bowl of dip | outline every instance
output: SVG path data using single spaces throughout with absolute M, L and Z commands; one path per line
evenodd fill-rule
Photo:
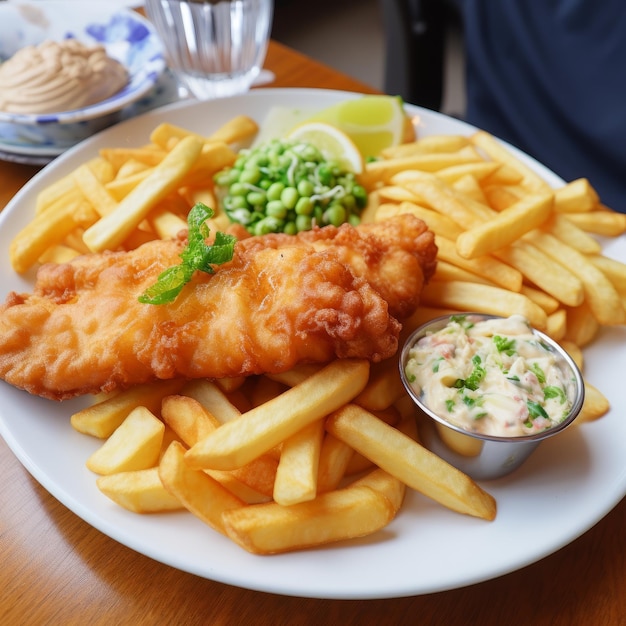
M 578 416 L 584 400 L 584 382 L 576 364 L 563 348 L 544 333 L 533 328 L 524 317 L 517 315 L 506 318 L 476 313 L 468 313 L 439 317 L 421 326 L 410 335 L 403 346 L 400 361 L 400 375 L 407 392 L 424 415 L 429 416 L 423 438 L 425 445 L 456 467 L 476 479 L 493 479 L 509 474 L 520 466 L 542 441 L 563 431 Z
M 122 111 L 150 94 L 165 69 L 165 59 L 162 44 L 152 25 L 139 13 L 112 3 L 48 0 L 44 2 L 22 2 L 0 3 L 0 151 L 29 154 L 58 154 L 87 137 L 119 120 Z

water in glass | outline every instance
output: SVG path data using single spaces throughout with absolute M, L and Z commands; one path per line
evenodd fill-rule
M 186 88 L 198 99 L 207 99 L 238 94 L 248 90 L 261 69 L 266 53 L 273 13 L 273 0 L 146 0 L 146 12 L 162 38 L 171 68 Z

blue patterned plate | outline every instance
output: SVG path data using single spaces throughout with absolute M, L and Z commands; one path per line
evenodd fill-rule
M 45 2 L 16 2 L 0 4 L 0 60 L 9 58 L 19 49 L 28 45 L 36 45 L 45 40 L 58 41 L 72 37 L 87 45 L 103 45 L 110 56 L 118 60 L 128 69 L 129 81 L 123 89 L 104 101 L 78 109 L 45 115 L 0 113 L 0 140 L 3 151 L 22 151 L 32 148 L 52 154 L 57 154 L 87 137 L 121 119 L 121 111 L 147 95 L 153 88 L 165 68 L 165 60 L 161 41 L 150 23 L 140 14 L 113 3 L 49 0 Z

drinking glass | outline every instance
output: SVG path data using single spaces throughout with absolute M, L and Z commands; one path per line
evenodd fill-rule
M 260 71 L 266 54 L 273 14 L 273 0 L 146 0 L 145 10 L 163 41 L 170 66 L 181 83 L 195 97 L 202 100 L 239 94 L 248 90 Z

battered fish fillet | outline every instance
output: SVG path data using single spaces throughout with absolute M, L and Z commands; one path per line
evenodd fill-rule
M 33 294 L 10 293 L 0 309 L 0 379 L 42 397 L 60 400 L 83 394 L 110 391 L 157 379 L 186 378 L 214 378 L 284 371 L 301 362 L 326 362 L 335 358 L 366 358 L 375 362 L 393 355 L 397 349 L 401 318 L 411 314 L 418 305 L 423 284 L 434 271 L 436 251 L 432 235 L 421 221 L 408 215 L 374 225 L 319 229 L 296 236 L 268 235 L 238 241 L 232 261 L 217 268 L 215 275 L 198 272 L 173 303 L 164 305 L 139 304 L 138 297 L 164 269 L 179 262 L 185 239 L 150 242 L 133 251 L 83 255 L 68 263 L 43 265 L 39 270 Z

